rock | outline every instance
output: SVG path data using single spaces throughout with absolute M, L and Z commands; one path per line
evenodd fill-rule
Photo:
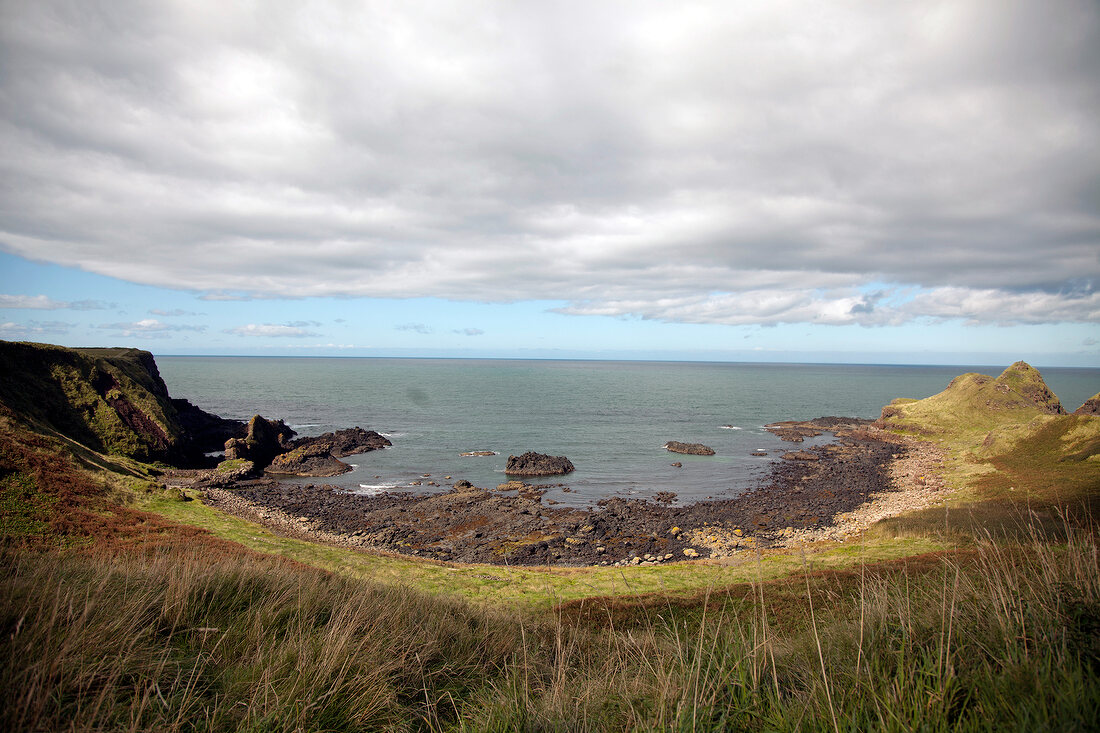
M 266 468 L 276 456 L 284 452 L 289 448 L 288 441 L 295 433 L 282 420 L 270 421 L 257 414 L 249 421 L 246 438 L 233 438 L 225 442 L 225 460 L 243 459 L 254 462 L 257 468 Z
M 781 458 L 785 460 L 812 461 L 817 461 L 821 459 L 819 455 L 805 451 L 791 451 L 783 454 Z
M 493 451 L 488 451 L 481 450 L 477 451 L 472 451 L 459 453 L 461 457 L 478 457 L 493 456 L 498 454 Z
M 574 465 L 565 456 L 552 456 L 531 452 L 527 452 L 520 456 L 510 455 L 504 473 L 511 475 L 530 476 L 557 475 L 569 473 L 575 470 Z
M 327 443 L 330 447 L 329 453 L 337 458 L 364 453 L 392 446 L 391 441 L 375 431 L 357 427 L 325 433 L 319 436 L 300 438 L 291 442 L 289 447 L 294 448 L 302 447 L 314 443 Z
M 288 475 L 325 477 L 338 475 L 353 470 L 350 466 L 332 455 L 333 446 L 330 442 L 311 442 L 275 457 L 266 469 L 270 473 Z
M 758 457 L 764 457 L 768 456 L 768 455 L 767 451 L 757 450 L 759 451 L 753 451 L 750 455 Z
M 474 488 L 473 484 L 470 481 L 462 479 L 464 480 L 459 480 L 454 483 L 453 488 L 458 489 L 467 489 Z
M 684 454 L 697 455 L 704 455 L 706 456 L 715 455 L 715 451 L 711 447 L 696 443 L 685 443 L 677 441 L 670 441 L 662 447 L 671 452 Z
M 1083 403 L 1080 407 L 1075 410 L 1073 414 L 1080 415 L 1100 415 L 1100 392 Z
M 695 558 L 699 556 L 699 553 L 693 548 L 685 548 L 682 553 L 687 557 L 691 558 Z
M 682 463 L 680 462 L 674 462 L 670 464 L 673 467 L 680 468 L 682 467 Z
M 765 430 L 774 434 L 782 440 L 790 442 L 803 442 L 805 437 L 814 437 L 822 434 L 822 430 L 808 424 L 794 421 L 786 421 L 770 424 L 765 426 Z

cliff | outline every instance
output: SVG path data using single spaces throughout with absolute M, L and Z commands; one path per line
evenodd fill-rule
M 12 417 L 38 432 L 58 432 L 98 452 L 124 456 L 145 462 L 160 461 L 175 464 L 190 464 L 200 459 L 204 450 L 220 448 L 226 437 L 238 431 L 238 424 L 203 412 L 184 400 L 172 400 L 150 352 L 129 348 L 99 348 L 73 349 L 37 343 L 0 341 L 0 403 L 10 410 Z

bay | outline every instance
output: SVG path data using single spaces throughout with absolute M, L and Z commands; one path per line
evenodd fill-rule
M 303 436 L 359 425 L 386 434 L 394 447 L 350 458 L 356 470 L 324 482 L 367 493 L 389 490 L 444 490 L 455 480 L 466 479 L 478 486 L 493 487 L 507 479 L 503 472 L 508 455 L 529 451 L 568 456 L 578 469 L 568 476 L 539 479 L 538 483 L 565 484 L 549 489 L 545 498 L 566 504 L 587 505 L 611 495 L 647 498 L 659 491 L 674 491 L 682 502 L 733 496 L 760 481 L 779 453 L 790 447 L 762 429 L 769 422 L 833 415 L 873 418 L 895 397 L 922 398 L 944 390 L 953 377 L 970 370 L 997 375 L 1004 367 L 846 365 L 670 362 L 274 357 L 156 357 L 170 393 L 224 417 L 247 419 L 254 414 L 283 419 Z M 1044 378 L 1070 411 L 1100 389 L 1099 369 L 1043 369 Z M 710 457 L 673 455 L 661 447 L 670 440 L 705 443 L 718 453 Z M 461 452 L 494 451 L 489 457 L 461 457 Z M 770 453 L 765 459 L 749 455 L 760 448 Z M 436 489 L 425 485 L 430 481 L 447 485 Z

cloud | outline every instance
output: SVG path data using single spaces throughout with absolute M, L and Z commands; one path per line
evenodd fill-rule
M 106 324 L 101 324 L 96 328 L 119 331 L 125 337 L 147 337 L 151 338 L 169 333 L 180 332 L 202 332 L 206 330 L 206 326 L 202 325 L 172 324 L 167 324 L 152 318 L 131 322 L 125 322 Z
M 309 331 L 302 327 L 297 325 L 255 324 L 249 324 L 242 326 L 225 330 L 224 333 L 241 336 L 282 337 L 294 338 L 315 337 L 320 334 Z
M 22 309 L 55 310 L 65 309 L 78 310 L 96 310 L 112 308 L 116 305 L 97 300 L 65 301 L 58 301 L 43 295 L 35 296 L 0 294 L 0 309 Z
M 433 332 L 432 328 L 425 324 L 421 323 L 408 323 L 395 326 L 395 330 L 401 331 L 412 332 L 424 335 L 432 334 Z
M 427 9 L 414 2 L 389 9 L 321 2 L 304 18 L 294 4 L 256 7 L 197 2 L 181 6 L 116 2 L 90 15 L 67 3 L 43 1 L 0 8 L 1 171 L 21 185 L 0 189 L 0 249 L 141 283 L 194 290 L 207 300 L 318 296 L 431 297 L 490 302 L 553 300 L 567 313 L 607 313 L 695 322 L 886 324 L 912 318 L 957 318 L 981 322 L 1096 321 L 1091 299 L 1100 280 L 1100 216 L 1094 193 L 1100 176 L 1100 99 L 1094 87 L 1100 62 L 1100 6 L 1088 0 L 963 0 L 951 3 L 744 3 L 518 4 L 488 1 Z M 916 293 L 905 303 L 870 299 L 866 292 L 880 282 Z
M 471 336 L 479 336 L 485 333 L 482 329 L 476 328 L 466 328 L 464 329 L 456 329 L 452 332 L 460 335 Z
M 26 323 L 6 322 L 0 324 L 0 337 L 7 339 L 18 339 L 48 335 L 61 335 L 69 333 L 74 324 L 60 321 L 32 321 Z
M 828 325 L 890 326 L 918 320 L 963 320 L 968 322 L 1010 325 L 1070 322 L 1100 322 L 1100 292 L 1073 295 L 948 287 L 913 293 L 901 287 L 868 296 L 853 290 L 759 289 L 737 293 L 703 294 L 647 300 L 600 300 L 574 303 L 554 310 L 565 314 L 611 316 L 637 315 L 646 319 L 685 323 L 740 325 L 777 325 L 783 323 L 808 323 Z
M 202 314 L 181 309 L 166 310 L 160 309 L 150 309 L 149 312 L 152 315 L 164 317 L 195 316 L 203 315 Z

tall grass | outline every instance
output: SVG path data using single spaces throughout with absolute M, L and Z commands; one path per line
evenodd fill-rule
M 551 617 L 508 614 L 390 586 L 373 585 L 252 557 L 207 558 L 198 553 L 161 552 L 110 559 L 29 553 L 5 555 L 0 617 L 5 698 L 0 725 L 5 730 L 722 730 L 1084 730 L 1100 721 L 1100 577 L 1095 533 L 1068 529 L 1063 543 L 983 541 L 972 551 L 831 573 L 808 571 L 798 578 L 718 589 L 691 603 L 672 600 L 632 607 L 611 603 L 564 607 Z

